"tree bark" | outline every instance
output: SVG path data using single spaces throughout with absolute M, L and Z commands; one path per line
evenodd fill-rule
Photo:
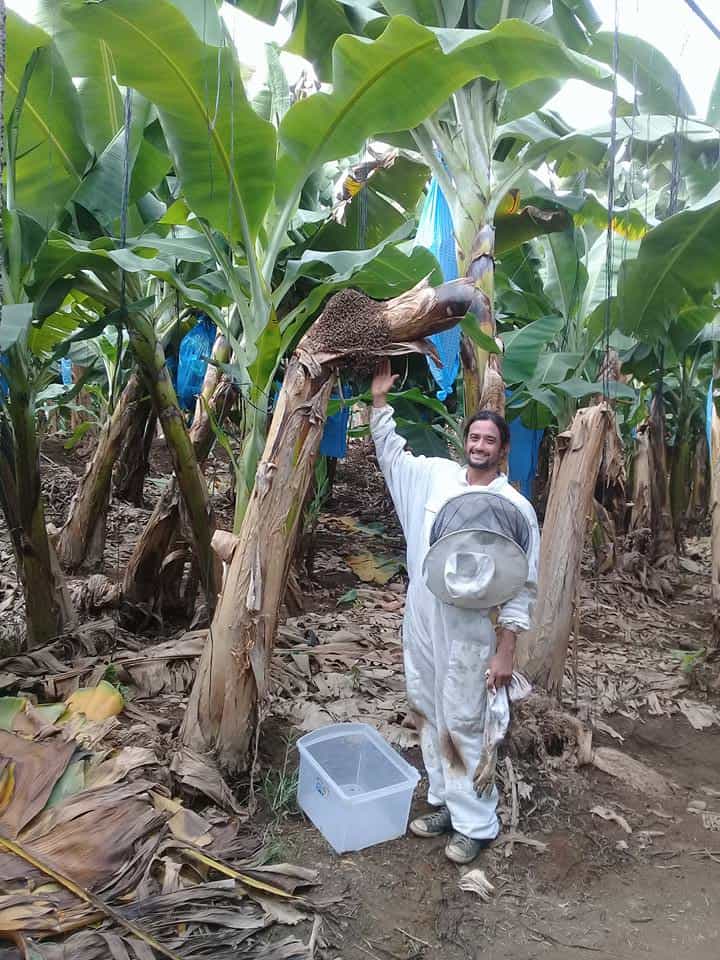
M 713 403 L 711 425 L 711 520 L 712 524 L 711 533 L 711 594 L 713 625 L 712 646 L 717 649 L 720 645 L 720 416 L 717 409 L 716 403 Z
M 691 461 L 692 449 L 690 436 L 684 431 L 683 435 L 678 437 L 672 453 L 670 476 L 670 494 L 671 512 L 676 539 L 680 545 L 686 531 L 691 489 Z
M 181 528 L 180 497 L 177 481 L 173 478 L 162 494 L 129 560 L 123 582 L 123 598 L 133 604 L 152 604 L 156 597 L 160 573 L 174 538 Z M 197 402 L 193 422 L 189 434 L 197 463 L 201 465 L 210 453 L 214 438 L 211 422 L 206 403 L 213 412 L 214 417 L 221 423 L 234 401 L 235 390 L 230 380 L 221 374 L 217 366 L 209 364 L 205 375 L 202 391 Z M 228 362 L 229 348 L 224 338 L 220 335 L 214 344 L 212 357 L 217 362 Z M 206 507 L 208 530 L 211 539 L 215 529 L 214 517 L 208 499 Z M 216 556 L 211 552 L 212 561 L 216 568 L 213 577 L 219 584 L 221 573 Z
M 106 518 L 109 502 L 113 469 L 123 442 L 143 392 L 143 387 L 138 373 L 133 373 L 121 394 L 111 415 L 101 430 L 96 450 L 71 502 L 68 518 L 60 533 L 58 544 L 58 555 L 61 565 L 68 570 L 75 570 L 84 565 L 91 569 L 97 569 L 102 565 L 106 528 Z
M 670 498 L 669 476 L 667 460 L 667 449 L 665 440 L 664 403 L 662 393 L 657 392 L 651 403 L 649 423 L 649 439 L 651 450 L 650 490 L 652 502 L 652 510 L 653 558 L 657 560 L 663 557 L 676 555 L 676 544 Z
M 632 464 L 633 502 L 631 511 L 630 532 L 641 530 L 653 530 L 653 515 L 652 486 L 651 479 L 653 470 L 652 459 L 652 451 L 650 441 L 650 423 L 646 421 L 638 427 Z
M 144 396 L 135 404 L 113 474 L 113 490 L 118 499 L 139 507 L 144 506 L 144 485 L 148 470 L 151 449 L 157 421 L 149 396 Z
M 8 407 L 13 433 L 14 465 L 14 479 L 17 498 L 17 513 L 20 525 L 19 536 L 20 549 L 18 564 L 25 600 L 28 645 L 30 649 L 43 645 L 62 633 L 75 622 L 74 613 L 59 569 L 56 562 L 46 527 L 40 480 L 39 451 L 31 400 L 27 391 L 14 387 L 8 399 Z
M 693 474 L 691 494 L 687 517 L 688 525 L 694 529 L 697 525 L 702 523 L 708 512 L 709 502 L 710 473 L 709 469 L 710 463 L 706 435 L 704 431 L 698 436 L 695 446 L 693 461 Z
M 622 456 L 612 411 L 605 403 L 578 410 L 568 431 L 558 437 L 550 491 L 541 540 L 539 577 L 533 629 L 521 638 L 518 649 L 518 663 L 527 675 L 551 694 L 559 697 L 562 685 L 567 648 L 572 627 L 573 603 L 578 584 L 586 529 L 592 508 L 594 490 L 602 461 L 616 460 Z
M 165 361 L 164 352 L 156 337 L 152 324 L 140 314 L 129 314 L 127 320 L 131 344 L 141 372 L 152 399 L 154 409 L 161 425 L 173 464 L 174 474 L 187 511 L 193 546 L 197 559 L 206 600 L 210 610 L 214 610 L 219 590 L 218 567 L 211 547 L 212 527 L 207 490 Z
M 344 347 L 336 350 L 332 342 L 319 342 L 317 332 L 331 309 L 332 300 L 299 345 L 288 366 L 239 536 L 223 535 L 224 557 L 228 565 L 224 584 L 182 726 L 182 744 L 199 752 L 211 751 L 224 770 L 233 775 L 246 768 L 260 703 L 265 696 L 279 608 L 285 592 L 290 559 L 304 500 L 318 453 L 327 407 L 336 372 L 345 357 L 362 354 L 366 363 L 369 356 L 383 356 L 414 351 L 431 352 L 422 338 L 452 326 L 471 309 L 479 322 L 485 320 L 489 310 L 487 298 L 466 278 L 433 289 L 424 284 L 382 305 L 382 318 L 391 340 L 373 345 L 367 337 L 354 348 L 349 342 L 358 334 L 350 317 L 342 329 L 333 329 L 333 339 Z
M 497 357 L 489 354 L 463 334 L 462 354 L 465 412 L 468 416 L 481 409 L 491 409 L 503 416 L 505 407 L 504 385 Z M 485 225 L 476 235 L 470 255 L 467 275 L 486 296 L 489 304 L 488 317 L 478 324 L 480 331 L 493 339 L 496 332 L 494 312 L 495 246 L 495 228 L 491 225 Z

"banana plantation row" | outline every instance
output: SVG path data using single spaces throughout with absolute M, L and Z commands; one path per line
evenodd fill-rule
M 266 683 L 275 629 L 328 408 L 338 377 L 359 398 L 379 357 L 418 353 L 409 388 L 396 394 L 416 447 L 449 452 L 459 445 L 463 413 L 488 405 L 557 439 L 544 468 L 549 481 L 535 629 L 520 653 L 530 674 L 557 693 L 561 681 L 586 528 L 606 563 L 618 562 L 619 543 L 635 543 L 647 564 L 672 564 L 687 532 L 712 522 L 714 611 L 720 611 L 720 422 L 712 385 L 720 328 L 716 315 L 720 260 L 720 84 L 705 118 L 699 118 L 673 65 L 640 38 L 605 33 L 587 0 L 531 4 L 534 23 L 524 21 L 526 2 L 431 4 L 385 0 L 366 7 L 332 0 L 298 4 L 288 50 L 309 60 L 313 78 L 290 87 L 276 46 L 268 44 L 265 85 L 249 80 L 215 1 L 43 0 L 36 24 L 8 10 L 3 28 L 3 152 L 0 497 L 25 595 L 28 646 L 44 645 L 76 622 L 61 572 L 98 568 L 111 493 L 141 503 L 149 444 L 159 422 L 174 468 L 118 586 L 125 606 L 156 610 L 182 599 L 190 615 L 199 589 L 213 622 L 182 729 L 185 744 L 215 754 L 229 773 L 244 768 Z M 101 412 L 97 445 L 57 537 L 48 536 L 41 493 L 39 439 L 54 411 L 71 407 L 84 390 Z M 430 176 L 449 203 L 460 278 L 446 281 L 432 253 L 412 240 Z M 218 330 L 190 423 L 179 401 L 169 361 L 200 316 Z M 546 104 L 571 77 L 613 92 L 613 113 L 601 128 L 574 131 Z M 429 335 L 462 324 L 462 374 L 449 404 L 436 400 L 423 369 Z M 233 530 L 217 533 L 202 467 L 216 441 L 231 454 L 235 499 Z M 248 1 L 234 5 L 274 23 L 280 4 Z M 63 359 L 82 373 L 73 385 L 56 382 Z M 620 78 L 634 85 L 630 102 L 617 96 Z

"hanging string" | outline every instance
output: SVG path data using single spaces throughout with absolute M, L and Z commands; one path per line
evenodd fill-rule
M 608 184 L 606 242 L 605 283 L 605 305 L 603 333 L 602 395 L 606 403 L 609 397 L 610 368 L 609 359 L 611 320 L 611 306 L 614 254 L 613 216 L 615 204 L 615 177 L 617 137 L 618 89 L 619 40 L 619 7 L 618 0 L 614 1 L 614 13 L 613 51 L 612 60 L 613 80 L 611 114 L 610 149 L 608 171 Z
M 126 247 L 127 237 L 130 179 L 130 145 L 132 114 L 132 90 L 128 87 L 125 92 L 124 109 L 124 136 L 123 169 L 120 217 L 120 248 Z M 121 365 L 125 322 L 127 313 L 126 298 L 126 271 L 121 268 L 120 287 L 120 304 L 116 329 L 116 361 L 113 371 L 109 392 L 109 404 L 110 410 L 114 409 L 118 396 L 119 374 Z

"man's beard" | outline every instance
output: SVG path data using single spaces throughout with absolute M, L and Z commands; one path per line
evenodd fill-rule
M 500 457 L 495 457 L 491 454 L 479 454 L 471 455 L 468 456 L 468 465 L 473 468 L 484 469 L 488 469 L 497 468 Z

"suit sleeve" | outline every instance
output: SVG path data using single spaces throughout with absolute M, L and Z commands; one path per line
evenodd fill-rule
M 540 543 L 540 534 L 536 514 L 529 502 L 524 512 L 530 528 L 530 541 L 528 549 L 528 577 L 523 588 L 500 608 L 498 619 L 498 624 L 517 632 L 521 632 L 530 629 L 537 590 Z
M 408 527 L 412 524 L 412 518 L 417 517 L 424 508 L 434 459 L 421 456 L 416 456 L 406 450 L 406 440 L 397 433 L 392 407 L 386 404 L 381 408 L 372 407 L 370 417 L 370 430 L 375 446 L 378 463 L 385 479 L 397 511 L 403 531 L 407 534 Z

